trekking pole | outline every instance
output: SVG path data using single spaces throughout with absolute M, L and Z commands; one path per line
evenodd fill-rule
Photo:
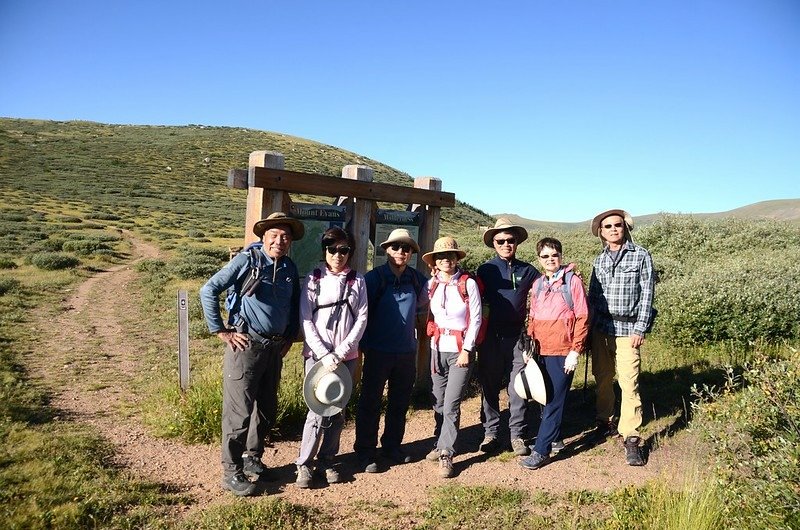
M 583 400 L 584 404 L 587 403 L 587 390 L 588 372 L 589 356 L 590 350 L 587 350 L 585 364 L 584 376 L 583 395 Z

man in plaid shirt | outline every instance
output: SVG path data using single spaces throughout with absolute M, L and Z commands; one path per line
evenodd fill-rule
M 614 433 L 613 425 L 615 401 L 613 386 L 615 370 L 621 390 L 622 399 L 619 422 L 616 430 L 624 441 L 627 464 L 634 466 L 645 465 L 639 446 L 641 440 L 638 430 L 642 423 L 642 407 L 638 382 L 640 371 L 640 348 L 654 316 L 653 304 L 655 273 L 651 255 L 647 250 L 633 242 L 630 233 L 633 228 L 633 219 L 627 211 L 613 208 L 594 217 L 591 226 L 592 233 L 603 241 L 604 248 L 594 261 L 588 296 L 591 324 L 592 371 L 597 384 L 596 416 L 598 425 L 595 433 L 599 441 Z

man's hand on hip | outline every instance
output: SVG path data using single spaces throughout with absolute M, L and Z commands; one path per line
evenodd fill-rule
M 230 347 L 234 351 L 243 350 L 249 345 L 249 339 L 248 335 L 231 330 L 218 332 L 217 336 Z

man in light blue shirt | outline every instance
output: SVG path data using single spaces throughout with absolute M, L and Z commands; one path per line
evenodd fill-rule
M 277 410 L 277 394 L 283 358 L 298 334 L 300 289 L 297 267 L 287 255 L 292 242 L 303 238 L 304 228 L 301 222 L 277 211 L 254 225 L 253 233 L 262 239 L 263 246 L 240 253 L 210 279 L 200 290 L 200 296 L 209 331 L 219 337 L 225 344 L 223 371 L 222 448 L 223 488 L 239 496 L 252 495 L 256 485 L 248 480 L 248 476 L 262 477 L 265 471 L 261 458 L 268 429 L 275 419 Z M 220 313 L 219 296 L 233 285 L 240 295 L 241 303 L 232 309 L 233 328 L 226 327 Z

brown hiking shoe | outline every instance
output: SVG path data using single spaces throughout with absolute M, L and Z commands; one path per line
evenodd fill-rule
M 454 470 L 453 471 L 452 456 L 448 453 L 442 452 L 439 458 L 439 469 L 438 473 L 441 478 L 450 478 L 453 476 Z

